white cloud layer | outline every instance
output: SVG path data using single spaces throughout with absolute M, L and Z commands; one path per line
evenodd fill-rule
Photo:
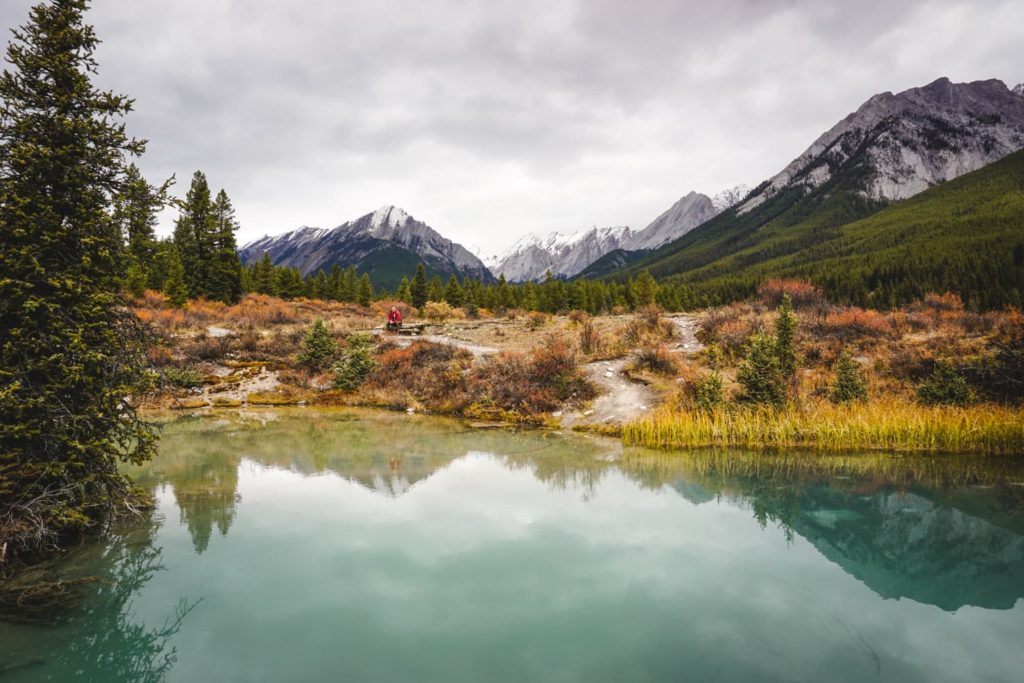
M 572 230 L 597 225 L 643 226 L 691 189 L 711 194 L 739 182 L 754 184 L 776 172 L 826 129 L 876 92 L 904 90 L 946 75 L 956 81 L 999 78 L 1011 85 L 1024 80 L 1020 27 L 1024 25 L 1024 5 L 1017 0 L 863 0 L 855 4 L 838 0 L 723 0 L 713 3 L 660 0 L 372 1 L 287 3 L 273 0 L 96 0 L 89 16 L 104 43 L 99 52 L 101 84 L 137 98 L 129 130 L 151 142 L 140 166 L 154 182 L 177 173 L 180 194 L 196 168 L 233 198 L 242 224 L 241 241 L 306 225 L 331 227 L 387 204 L 397 204 L 456 241 L 493 253 L 527 231 Z M 0 26 L 23 24 L 32 0 L 5 0 L 0 6 Z

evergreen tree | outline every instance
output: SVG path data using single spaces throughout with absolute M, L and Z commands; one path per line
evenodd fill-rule
M 302 297 L 305 293 L 304 282 L 298 269 L 290 267 L 279 267 L 275 269 L 276 281 L 276 291 L 278 296 L 285 299 L 291 299 Z
M 840 354 L 833 368 L 834 378 L 829 391 L 829 399 L 836 404 L 846 403 L 852 401 L 866 401 L 868 397 L 866 383 L 861 374 L 859 366 L 845 349 Z
M 158 211 L 166 204 L 168 187 L 173 183 L 173 178 L 159 188 L 152 187 L 145 179 L 136 165 L 130 164 L 127 168 L 123 187 L 113 198 L 113 218 L 127 243 L 127 256 L 139 266 L 147 280 L 142 286 L 156 286 L 154 282 L 149 282 L 150 274 L 158 267 L 156 262 L 158 246 L 155 231 Z
M 793 312 L 792 303 L 789 293 L 784 293 L 782 299 L 775 325 L 775 341 L 776 353 L 778 357 L 780 369 L 787 380 L 792 380 L 795 376 L 797 365 L 797 356 L 795 339 L 797 324 L 797 320 Z
M 459 283 L 454 274 L 451 275 L 445 288 L 443 297 L 445 301 L 454 307 L 461 307 L 463 304 L 463 292 Z
M 358 274 L 355 265 L 350 265 L 344 271 L 342 280 L 341 301 L 356 302 L 358 287 Z
M 510 287 L 503 273 L 499 275 L 497 286 L 495 289 L 495 294 L 493 306 L 500 309 L 506 309 L 511 307 L 513 300 Z
M 6 55 L 9 66 L 0 77 L 0 390 L 0 509 L 4 515 L 6 558 L 47 548 L 58 539 L 67 540 L 107 516 L 130 488 L 117 467 L 118 459 L 139 462 L 151 456 L 156 439 L 152 430 L 138 419 L 128 397 L 138 396 L 147 385 L 144 326 L 120 305 L 120 274 L 116 268 L 123 249 L 121 229 L 111 218 L 112 197 L 124 191 L 126 156 L 142 154 L 144 143 L 128 138 L 120 121 L 131 108 L 131 99 L 94 88 L 96 35 L 84 22 L 85 0 L 54 0 L 32 7 L 27 25 L 14 30 Z
M 328 277 L 328 292 L 326 296 L 331 299 L 337 301 L 343 300 L 341 294 L 343 283 L 343 271 L 340 265 L 336 263 L 332 265 L 330 273 Z
M 188 289 L 184 279 L 184 269 L 177 248 L 172 246 L 168 256 L 168 266 L 163 291 L 172 305 L 179 308 L 184 306 L 188 301 Z
M 754 335 L 749 342 L 747 355 L 745 361 L 738 369 L 737 380 L 745 388 L 738 398 L 741 402 L 768 405 L 779 408 L 783 406 L 787 396 L 785 379 L 781 370 L 774 340 L 769 336 L 759 333 Z
M 370 278 L 368 274 L 364 273 L 360 279 L 357 294 L 357 301 L 360 305 L 367 306 L 370 304 L 374 297 L 374 292 Z
M 193 176 L 190 187 L 184 200 L 179 203 L 180 213 L 175 225 L 174 240 L 185 271 L 185 280 L 191 298 L 206 296 L 215 253 L 214 224 L 210 189 L 205 175 L 200 171 L 196 171 Z
M 428 300 L 429 291 L 425 267 L 422 262 L 418 264 L 411 286 L 411 304 L 418 309 L 423 307 Z
M 961 373 L 950 363 L 946 361 L 940 361 L 936 366 L 932 374 L 918 387 L 917 392 L 918 399 L 924 403 L 932 405 L 946 405 L 965 406 L 971 403 L 976 399 L 976 395 Z
M 312 298 L 323 300 L 330 298 L 329 293 L 330 288 L 327 276 L 323 269 L 320 269 L 315 276 L 310 279 L 310 291 Z
M 146 272 L 137 260 L 132 257 L 125 275 L 125 290 L 133 297 L 137 299 L 144 295 L 148 280 Z
M 647 306 L 655 304 L 658 297 L 659 287 L 649 271 L 643 270 L 639 275 L 632 285 L 633 298 L 636 306 Z
M 265 252 L 260 260 L 253 265 L 252 272 L 252 287 L 253 291 L 263 294 L 270 295 L 276 295 L 277 289 L 275 269 L 269 253 Z
M 396 294 L 396 298 L 408 304 L 410 304 L 412 300 L 411 287 L 409 279 L 403 276 L 401 280 Z
M 430 282 L 428 290 L 428 301 L 442 301 L 444 297 L 444 288 L 439 275 L 435 275 Z
M 208 268 L 207 296 L 228 303 L 236 303 L 241 295 L 241 264 L 238 257 L 235 234 L 239 228 L 233 207 L 225 191 L 221 189 L 212 204 L 210 221 L 212 227 L 211 240 L 212 246 L 211 261 Z
M 301 344 L 301 350 L 297 358 L 298 364 L 315 371 L 322 371 L 331 365 L 337 354 L 337 345 L 322 318 L 317 318 L 306 333 Z

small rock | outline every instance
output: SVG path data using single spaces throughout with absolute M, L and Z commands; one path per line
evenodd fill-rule
M 614 377 L 614 373 L 610 371 L 608 371 L 604 373 L 604 375 L 606 378 L 610 378 Z
M 415 409 L 412 407 L 408 407 L 406 410 L 407 414 L 413 414 L 415 413 Z
M 552 416 L 555 417 L 560 417 L 563 415 L 563 411 L 559 410 L 557 411 L 552 412 Z

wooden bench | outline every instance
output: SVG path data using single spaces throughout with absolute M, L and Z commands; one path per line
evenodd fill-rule
M 403 324 L 401 328 L 398 329 L 398 334 L 402 336 L 419 336 L 425 333 L 426 324 L 420 323 L 418 324 Z M 387 332 L 386 326 L 384 331 Z

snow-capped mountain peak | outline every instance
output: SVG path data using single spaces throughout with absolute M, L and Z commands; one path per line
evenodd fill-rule
M 407 259 L 406 268 L 415 265 L 417 259 L 436 272 L 474 277 L 486 281 L 492 281 L 490 272 L 478 258 L 462 246 L 444 237 L 428 225 L 414 218 L 400 208 L 388 205 L 331 229 L 304 227 L 282 234 L 263 238 L 242 246 L 238 251 L 244 263 L 251 263 L 268 253 L 274 264 L 298 268 L 304 275 L 322 270 L 328 271 L 333 265 L 354 265 L 361 269 L 373 270 L 384 262 L 393 263 L 395 258 Z M 382 274 L 377 284 L 394 288 L 399 273 L 389 271 Z
M 1024 96 L 1024 83 L 1020 83 L 1022 84 L 1019 84 L 1013 88 L 1012 92 L 1018 95 Z
M 741 202 L 750 192 L 752 188 L 746 184 L 740 184 L 733 187 L 721 191 L 711 197 L 712 204 L 718 213 L 730 208 Z
M 796 189 L 806 193 L 822 186 L 837 175 L 840 169 L 858 167 L 859 194 L 877 200 L 904 200 L 933 186 L 982 167 L 1024 146 L 1024 103 L 1020 96 L 1024 90 L 1020 85 L 1011 92 L 1003 82 L 993 79 L 968 83 L 953 83 L 944 76 L 924 86 L 897 93 L 886 92 L 875 95 L 817 139 L 808 149 L 744 200 L 738 212 L 746 214 L 785 188 Z
M 504 275 L 507 280 L 517 282 L 543 279 L 549 271 L 556 277 L 572 277 L 606 253 L 622 247 L 624 242 L 633 233 L 625 226 L 595 227 L 566 234 L 556 231 L 544 235 L 526 233 L 504 252 L 485 259 L 485 263 L 494 275 Z
M 370 223 L 373 230 L 386 229 L 388 228 L 395 229 L 402 227 L 411 217 L 402 209 L 391 205 L 387 205 L 382 207 L 373 213 Z

